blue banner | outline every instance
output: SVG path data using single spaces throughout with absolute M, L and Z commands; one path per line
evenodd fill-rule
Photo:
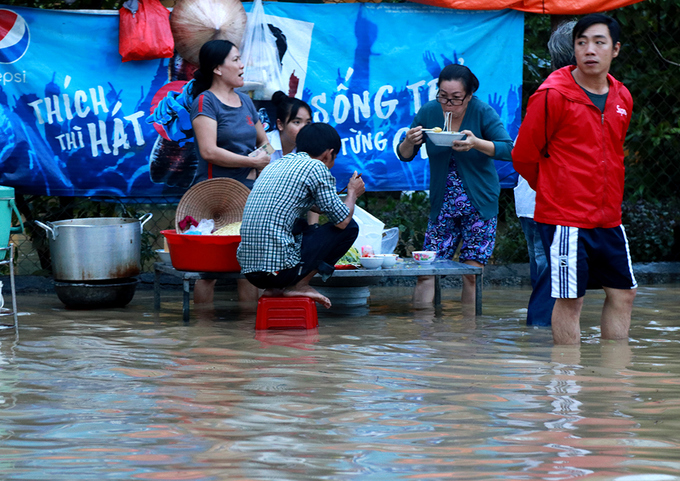
M 90 13 L 19 8 L 0 5 L 0 184 L 12 186 L 22 193 L 74 196 L 156 197 L 181 195 L 192 182 L 195 171 L 194 145 L 170 142 L 145 120 L 156 101 L 191 75 L 178 58 L 122 63 L 118 50 L 118 12 Z M 361 172 L 370 191 L 427 190 L 429 171 L 424 150 L 412 163 L 400 163 L 395 154 L 396 145 L 419 108 L 436 94 L 436 78 L 444 65 L 455 62 L 467 64 L 481 81 L 477 96 L 497 109 L 513 139 L 519 127 L 521 106 L 523 14 L 515 11 L 470 12 L 445 9 L 416 4 L 300 4 L 273 2 L 264 4 L 268 22 L 281 30 L 288 47 L 282 59 L 282 73 L 288 88 L 312 106 L 314 120 L 334 124 L 344 142 L 333 171 L 341 186 L 355 169 Z M 509 163 L 497 163 L 505 186 L 513 184 L 515 175 Z

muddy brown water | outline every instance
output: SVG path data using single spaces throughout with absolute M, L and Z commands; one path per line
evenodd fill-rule
M 441 310 L 413 311 L 408 288 L 372 288 L 371 307 L 319 313 L 319 328 L 309 331 L 254 332 L 254 307 L 236 303 L 232 293 L 221 293 L 213 311 L 193 312 L 190 323 L 181 322 L 181 292 L 166 293 L 161 311 L 154 314 L 151 291 L 138 291 L 129 307 L 104 311 L 66 311 L 55 295 L 21 295 L 18 299 L 20 329 L 0 332 L 0 479 L 7 480 L 446 480 L 586 480 L 651 481 L 680 480 L 680 285 L 641 287 L 635 305 L 629 343 L 601 342 L 598 325 L 602 294 L 589 292 L 584 306 L 581 347 L 553 347 L 549 329 L 526 327 L 523 310 L 530 291 L 523 289 L 485 289 L 483 317 L 465 318 L 457 301 L 460 291 L 446 290 Z

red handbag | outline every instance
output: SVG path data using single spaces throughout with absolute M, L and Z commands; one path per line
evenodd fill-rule
M 120 18 L 119 25 L 119 51 L 123 62 L 134 60 L 150 60 L 160 58 L 169 58 L 173 56 L 174 44 L 169 19 L 170 12 L 157 0 L 137 0 L 137 10 L 133 14 L 134 1 L 127 1 L 119 11 Z

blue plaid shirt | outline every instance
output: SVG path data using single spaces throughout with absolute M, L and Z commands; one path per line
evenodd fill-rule
M 305 215 L 313 205 L 318 206 L 332 224 L 337 224 L 346 219 L 350 211 L 337 194 L 335 178 L 331 174 L 328 168 L 319 160 L 313 159 L 305 152 L 288 154 L 274 163 L 269 164 L 257 179 L 245 205 L 241 228 L 241 241 L 237 254 L 242 273 L 259 272 L 276 272 L 293 267 L 300 263 L 302 235 L 293 235 L 292 230 L 297 219 Z

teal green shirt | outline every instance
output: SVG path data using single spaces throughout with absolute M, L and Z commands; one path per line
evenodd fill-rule
M 425 134 L 426 139 L 425 143 L 430 165 L 430 199 L 431 207 L 429 219 L 435 221 L 442 208 L 449 166 L 452 154 L 466 193 L 472 204 L 477 210 L 484 221 L 498 215 L 498 201 L 500 190 L 499 178 L 492 158 L 474 149 L 467 152 L 456 152 L 447 147 L 439 147 L 433 144 Z M 495 159 L 511 161 L 512 140 L 505 129 L 498 115 L 492 107 L 473 96 L 467 107 L 460 129 L 472 131 L 476 137 L 493 142 L 495 146 Z M 425 128 L 444 127 L 444 115 L 440 104 L 434 100 L 425 104 L 417 113 L 410 127 L 421 126 Z M 407 162 L 412 161 L 420 148 L 416 147 L 411 158 L 405 158 L 397 151 L 400 160 Z

